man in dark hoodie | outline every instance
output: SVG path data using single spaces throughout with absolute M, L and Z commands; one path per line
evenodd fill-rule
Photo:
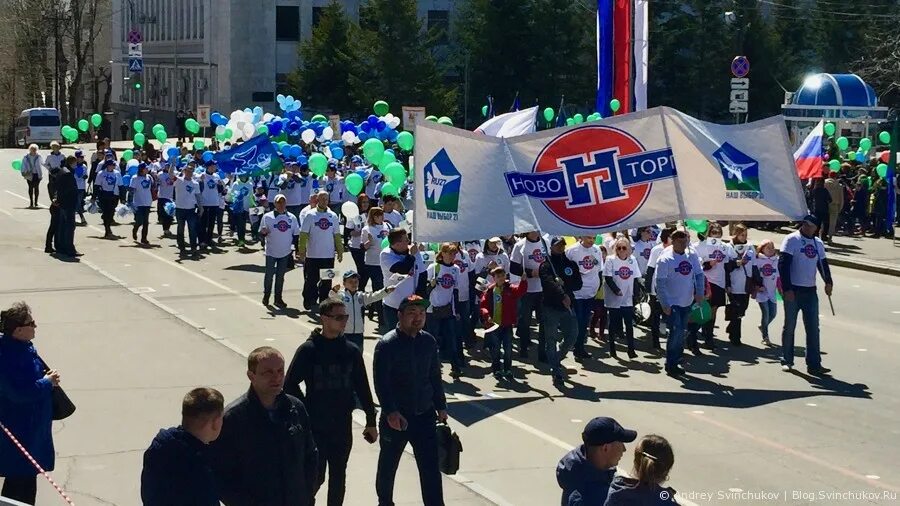
M 315 329 L 308 340 L 298 348 L 287 372 L 285 383 L 285 392 L 302 400 L 310 413 L 313 435 L 319 451 L 318 479 L 316 490 L 324 483 L 326 470 L 330 467 L 327 504 L 331 506 L 340 506 L 343 502 L 345 493 L 346 469 L 352 445 L 352 415 L 357 397 L 366 415 L 366 426 L 362 434 L 370 444 L 375 442 L 378 436 L 374 404 L 360 349 L 345 339 L 344 330 L 349 316 L 342 300 L 328 299 L 318 305 L 323 328 Z M 299 385 L 303 381 L 307 394 L 301 393 Z
M 633 442 L 637 436 L 636 431 L 624 429 L 616 420 L 608 417 L 597 417 L 588 422 L 582 434 L 583 444 L 568 452 L 558 463 L 556 473 L 558 485 L 562 488 L 561 506 L 586 506 L 601 505 L 605 502 L 619 462 L 626 451 L 624 443 Z
M 182 421 L 180 426 L 161 430 L 144 453 L 141 480 L 141 497 L 144 506 L 219 506 L 219 499 L 212 470 L 207 457 L 207 445 L 219 437 L 223 423 L 224 399 L 221 393 L 211 388 L 195 388 L 185 395 L 182 405 Z
M 550 258 L 541 264 L 538 270 L 543 291 L 542 304 L 542 320 L 545 333 L 545 344 L 547 357 L 555 385 L 565 380 L 561 362 L 572 347 L 578 334 L 578 324 L 573 308 L 575 298 L 574 293 L 582 288 L 582 281 L 578 265 L 565 256 L 565 240 L 560 237 L 553 237 L 550 242 Z

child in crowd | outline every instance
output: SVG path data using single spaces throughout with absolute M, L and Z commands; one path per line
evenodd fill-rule
M 499 327 L 486 336 L 492 359 L 492 372 L 497 380 L 512 378 L 512 353 L 511 349 L 513 328 L 518 320 L 517 306 L 520 298 L 527 292 L 528 282 L 524 276 L 519 283 L 514 285 L 509 283 L 507 279 L 507 273 L 503 267 L 495 266 L 490 272 L 493 282 L 489 284 L 483 295 L 480 303 L 482 319 L 488 323 L 492 322 Z M 503 355 L 501 364 L 501 346 Z
M 675 497 L 676 491 L 669 487 L 662 486 L 667 480 L 674 463 L 674 452 L 668 441 L 660 435 L 647 435 L 639 442 L 634 451 L 634 458 L 632 476 L 616 476 L 610 486 L 605 506 L 639 506 L 672 505 L 677 504 Z
M 364 311 L 366 306 L 382 300 L 387 295 L 394 291 L 394 287 L 390 286 L 374 292 L 359 292 L 360 275 L 352 269 L 343 273 L 343 288 L 337 283 L 332 289 L 332 297 L 344 302 L 349 317 L 344 334 L 348 341 L 356 345 L 362 352 L 364 340 Z
M 752 265 L 752 272 L 753 286 L 751 293 L 755 298 L 761 310 L 761 323 L 759 327 L 764 345 L 771 345 L 768 329 L 777 312 L 777 305 L 776 300 L 779 276 L 778 265 L 778 258 L 773 241 L 767 239 L 761 242 Z

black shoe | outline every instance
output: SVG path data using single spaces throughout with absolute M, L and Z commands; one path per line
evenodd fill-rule
M 452 368 L 450 374 L 451 378 L 457 379 L 461 377 L 462 373 L 460 369 L 458 368 Z
M 529 352 L 527 348 L 524 348 L 519 350 L 518 354 L 520 359 L 524 360 L 529 358 Z
M 269 304 L 270 299 L 270 295 L 268 294 L 264 294 L 262 301 L 262 303 L 264 306 L 268 306 Z
M 827 368 L 819 366 L 820 367 L 808 367 L 807 370 L 808 374 L 815 376 L 824 376 L 830 374 L 831 370 Z
M 701 351 L 699 346 L 695 345 L 691 348 L 692 353 L 696 356 L 702 356 L 704 355 Z
M 732 339 L 731 341 L 730 339 L 731 344 L 736 347 L 740 347 L 742 346 L 742 342 L 741 341 L 736 339 Z
M 715 346 L 712 341 L 708 341 L 703 343 L 702 346 L 703 349 L 706 349 L 711 351 L 715 349 Z
M 633 350 L 628 350 L 628 356 L 630 359 L 634 359 L 638 357 L 637 353 Z
M 562 374 L 558 373 L 553 375 L 553 384 L 557 386 L 560 386 L 564 384 L 564 378 Z
M 665 369 L 666 374 L 673 377 L 682 375 L 686 372 L 683 369 L 678 366 L 673 367 Z
M 539 353 L 538 356 L 537 360 L 539 363 L 546 364 L 548 361 L 546 354 L 547 353 Z
M 275 306 L 281 309 L 284 309 L 288 307 L 288 306 L 282 299 L 278 298 L 276 298 L 274 302 Z

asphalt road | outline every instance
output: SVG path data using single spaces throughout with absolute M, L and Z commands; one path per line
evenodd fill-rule
M 558 505 L 559 493 L 554 474 L 557 459 L 580 440 L 582 425 L 594 416 L 611 416 L 642 434 L 656 433 L 667 437 L 675 448 L 676 463 L 669 479 L 683 504 L 810 504 L 891 504 L 900 502 L 900 470 L 896 456 L 900 447 L 900 391 L 894 362 L 900 348 L 900 307 L 894 278 L 835 268 L 834 317 L 823 300 L 821 323 L 825 366 L 833 369 L 833 377 L 820 379 L 804 375 L 803 358 L 797 358 L 798 371 L 784 374 L 778 364 L 778 348 L 762 348 L 756 333 L 759 310 L 752 306 L 744 325 L 746 346 L 734 349 L 721 340 L 716 352 L 701 358 L 689 357 L 684 379 L 671 379 L 662 372 L 662 358 L 645 352 L 648 342 L 640 341 L 638 360 L 611 360 L 592 343 L 595 357 L 582 366 L 569 359 L 565 365 L 577 371 L 561 390 L 554 387 L 545 369 L 516 362 L 516 381 L 499 387 L 479 356 L 462 381 L 446 384 L 453 427 L 460 433 L 465 449 L 459 476 L 444 481 L 448 504 Z M 8 167 L 19 151 L 0 151 L 0 306 L 22 298 L 32 302 L 39 327 L 37 345 L 49 363 L 63 372 L 63 383 L 80 408 L 72 418 L 55 426 L 59 463 L 53 477 L 70 491 L 77 505 L 137 504 L 141 453 L 159 427 L 177 424 L 180 398 L 191 386 L 212 384 L 233 399 L 247 386 L 242 355 L 260 345 L 273 345 L 289 356 L 308 335 L 315 322 L 297 310 L 270 312 L 260 304 L 263 256 L 255 250 L 240 252 L 231 247 L 197 261 L 178 261 L 174 241 L 157 239 L 161 231 L 151 217 L 151 249 L 135 247 L 127 225 L 115 229 L 128 240 L 104 241 L 98 215 L 89 215 L 90 227 L 78 227 L 75 246 L 85 254 L 78 262 L 65 262 L 42 253 L 47 210 L 27 210 L 26 183 Z M 373 504 L 376 449 L 357 439 L 351 456 L 348 504 Z M 399 503 L 420 504 L 413 464 L 406 458 L 397 482 Z M 299 270 L 288 274 L 286 301 L 298 308 L 302 280 Z M 48 484 L 41 487 L 39 504 L 60 504 Z M 366 353 L 371 354 L 376 336 L 367 336 Z M 620 468 L 630 468 L 631 447 Z M 773 342 L 780 343 L 780 331 L 773 331 Z M 772 328 L 780 330 L 780 314 Z M 44 189 L 41 204 L 49 203 Z

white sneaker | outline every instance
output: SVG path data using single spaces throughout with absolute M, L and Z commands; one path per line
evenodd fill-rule
M 787 364 L 783 364 L 785 365 L 782 365 L 782 371 L 787 372 L 791 372 L 792 370 L 792 365 Z

